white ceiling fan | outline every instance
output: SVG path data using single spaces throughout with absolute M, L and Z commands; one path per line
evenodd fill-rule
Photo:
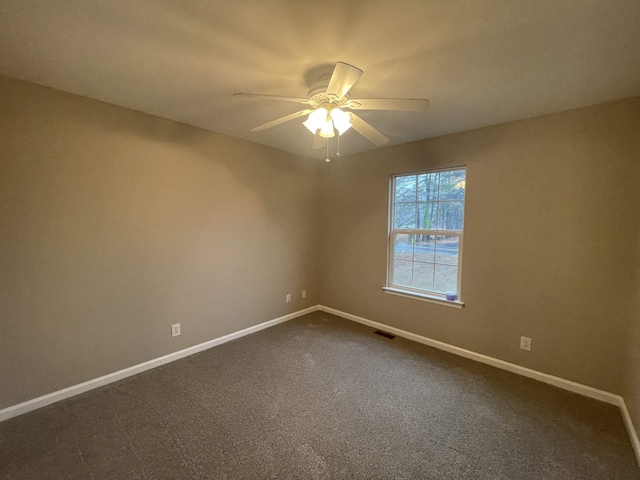
M 321 80 L 313 84 L 310 88 L 306 99 L 270 95 L 247 93 L 235 93 L 234 96 L 281 101 L 296 102 L 307 106 L 307 108 L 274 120 L 251 129 L 252 132 L 259 132 L 301 117 L 308 116 L 307 120 L 303 123 L 314 136 L 312 148 L 322 148 L 325 144 L 325 139 L 334 137 L 336 132 L 340 136 L 351 127 L 376 146 L 384 145 L 390 140 L 352 111 L 359 110 L 387 110 L 423 112 L 428 110 L 430 103 L 428 99 L 401 98 L 373 99 L 351 99 L 348 92 L 364 72 L 358 68 L 342 62 L 338 62 L 329 80 Z

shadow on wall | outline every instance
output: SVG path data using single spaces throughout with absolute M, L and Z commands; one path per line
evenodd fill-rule
M 281 218 L 282 200 L 289 197 L 300 200 L 309 196 L 309 189 L 315 188 L 314 173 L 322 162 L 293 154 L 162 118 L 61 92 L 55 91 L 57 95 L 64 96 L 56 106 L 49 102 L 55 111 L 47 121 L 52 122 L 60 120 L 76 122 L 93 127 L 102 132 L 117 132 L 118 139 L 134 136 L 156 145 L 160 144 L 176 149 L 176 155 L 188 159 L 199 158 L 223 168 L 264 202 L 265 209 L 277 208 L 270 216 L 276 221 Z M 25 88 L 51 89 L 24 83 Z M 25 105 L 15 105 L 20 109 Z

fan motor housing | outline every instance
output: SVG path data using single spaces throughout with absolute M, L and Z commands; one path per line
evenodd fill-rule
M 313 102 L 316 107 L 330 102 L 336 106 L 341 106 L 347 103 L 349 99 L 349 95 L 348 93 L 338 100 L 333 96 L 326 95 L 326 91 L 329 84 L 329 80 L 321 80 L 312 84 L 308 92 L 308 99 Z

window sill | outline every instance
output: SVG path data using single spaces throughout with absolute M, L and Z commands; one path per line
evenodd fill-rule
M 464 303 L 458 300 L 452 301 L 447 300 L 436 296 L 423 293 L 419 293 L 390 287 L 382 287 L 385 293 L 404 297 L 427 302 L 434 303 L 450 307 L 460 309 L 464 307 Z

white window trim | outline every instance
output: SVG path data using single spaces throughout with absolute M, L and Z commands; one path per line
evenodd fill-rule
M 383 291 L 387 294 L 390 294 L 398 296 L 437 304 L 460 309 L 464 307 L 465 303 L 458 300 L 453 301 L 447 300 L 438 296 L 421 292 L 417 292 L 409 290 L 401 289 L 394 287 L 383 287 Z
M 397 177 L 464 169 L 466 178 L 466 166 L 460 166 L 431 170 L 423 170 L 415 172 L 409 172 L 392 175 L 389 190 L 388 242 L 387 247 L 387 271 L 386 286 L 382 288 L 385 293 L 438 304 L 460 309 L 465 305 L 461 298 L 462 270 L 464 237 L 464 222 L 466 218 L 466 188 L 463 209 L 463 230 L 411 229 L 394 229 L 395 207 L 395 182 Z M 459 237 L 458 253 L 458 269 L 457 288 L 458 300 L 452 301 L 446 299 L 446 295 L 393 284 L 393 241 L 395 233 L 413 233 L 433 235 L 454 235 Z

